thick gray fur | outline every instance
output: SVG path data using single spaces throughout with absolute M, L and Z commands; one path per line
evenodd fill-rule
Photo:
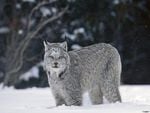
M 82 96 L 84 92 L 88 92 L 93 105 L 94 104 L 102 104 L 103 102 L 103 97 L 105 97 L 110 103 L 121 102 L 121 98 L 120 96 L 119 89 L 121 69 L 121 63 L 120 56 L 117 50 L 112 46 L 108 44 L 103 43 L 97 44 L 91 46 L 85 47 L 79 50 L 69 51 L 68 53 L 67 49 L 67 45 L 65 42 L 61 43 L 49 43 L 44 42 L 45 48 L 44 63 L 44 67 L 47 73 L 49 84 L 51 88 L 56 101 L 56 106 L 64 104 L 69 106 L 72 105 L 82 105 Z M 53 66 L 55 62 L 57 62 L 57 66 Z

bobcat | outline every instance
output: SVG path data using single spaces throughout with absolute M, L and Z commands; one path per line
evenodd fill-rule
M 82 105 L 82 96 L 84 92 L 88 92 L 92 103 L 94 105 L 103 103 L 103 97 L 104 97 L 111 103 L 117 102 L 121 102 L 121 99 L 118 87 L 119 87 L 120 81 L 121 67 L 121 63 L 120 56 L 117 50 L 112 46 L 108 44 L 103 43 L 97 44 L 91 46 L 85 47 L 79 50 L 69 51 L 68 53 L 67 48 L 67 44 L 66 42 L 58 43 L 54 43 L 44 42 L 45 49 L 44 60 L 44 67 L 47 73 L 49 84 L 52 90 L 52 92 L 56 101 L 56 105 L 58 106 L 64 104 L 68 106 L 72 105 L 76 105 L 78 106 Z

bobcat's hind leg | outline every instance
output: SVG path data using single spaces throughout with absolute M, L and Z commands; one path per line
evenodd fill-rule
M 117 102 L 121 102 L 121 98 L 119 90 L 118 85 L 114 85 L 116 84 L 109 82 L 111 81 L 105 81 L 102 88 L 102 92 L 104 96 L 107 100 L 108 102 L 113 103 Z
M 120 57 L 114 56 L 110 59 L 109 59 L 106 65 L 106 68 L 104 70 L 102 78 L 103 78 L 103 79 L 100 84 L 101 84 L 101 88 L 103 95 L 110 103 L 121 102 L 121 98 L 119 90 L 120 81 L 121 69 L 121 64 Z
M 99 86 L 94 86 L 89 92 L 89 94 L 91 101 L 93 105 L 102 104 L 103 102 L 103 96 L 101 90 Z

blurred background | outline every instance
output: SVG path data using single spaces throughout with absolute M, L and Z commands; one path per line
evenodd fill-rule
M 47 40 L 50 42 L 62 42 L 66 40 L 68 42 L 69 50 L 79 49 L 86 46 L 102 42 L 109 43 L 116 47 L 121 55 L 122 65 L 121 84 L 150 84 L 150 0 L 0 0 L 0 82 L 5 86 L 13 86 L 18 89 L 22 88 L 35 87 L 48 87 L 47 77 L 42 67 L 43 63 L 44 48 L 43 44 L 43 40 Z

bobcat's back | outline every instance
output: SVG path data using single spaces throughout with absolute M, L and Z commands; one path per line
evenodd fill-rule
M 80 50 L 77 50 L 69 52 L 69 54 L 76 54 L 76 59 L 78 55 L 78 61 L 77 59 L 81 72 L 81 83 L 82 89 L 85 91 L 90 89 L 88 88 L 91 88 L 96 85 L 99 84 L 104 81 L 107 77 L 111 77 L 113 79 L 118 80 L 113 82 L 117 82 L 119 86 L 120 79 L 121 67 L 121 63 L 119 54 L 116 49 L 112 46 L 108 44 L 103 43 L 97 44 L 96 44 L 91 46 L 85 47 Z M 106 74 L 107 71 L 111 71 L 109 75 Z M 119 73 L 115 75 L 113 73 Z

